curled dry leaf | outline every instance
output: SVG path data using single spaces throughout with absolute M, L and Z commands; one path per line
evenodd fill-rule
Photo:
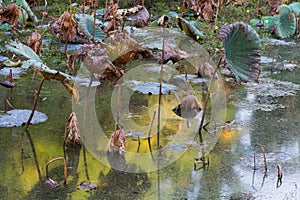
M 80 147 L 81 145 L 80 132 L 78 126 L 78 122 L 77 117 L 75 112 L 72 112 L 70 115 L 66 124 L 64 137 L 64 141 L 66 145 L 66 146 L 73 147 Z
M 42 36 L 37 32 L 33 32 L 29 37 L 26 43 L 28 47 L 29 46 L 40 58 L 42 55 Z
M 5 22 L 6 22 L 14 27 L 19 20 L 19 18 L 20 12 L 18 8 L 15 4 L 8 4 L 4 9 L 0 11 L 0 25 Z
M 122 66 L 126 65 L 126 64 L 132 60 L 138 59 L 140 54 L 145 60 L 152 60 L 154 57 L 151 51 L 144 47 L 138 44 L 135 40 L 130 37 L 125 33 L 116 33 L 113 35 L 109 37 L 111 38 L 108 38 L 106 47 L 108 56 L 109 56 L 115 65 Z
M 214 0 L 186 0 L 185 2 L 185 6 L 196 13 L 198 16 L 199 14 L 199 18 L 203 17 L 206 21 L 207 20 L 211 21 L 213 16 L 213 8 L 216 7 L 217 7 L 217 5 Z M 221 2 L 221 6 L 223 2 L 223 0 Z
M 87 39 L 84 34 L 81 35 L 78 30 L 78 23 L 68 12 L 64 12 L 58 19 L 53 21 L 50 27 L 50 31 L 55 35 L 58 35 L 61 40 L 64 41 L 75 43 L 84 43 L 88 40 Z
M 163 61 L 160 57 L 159 64 L 165 64 L 169 61 L 171 60 L 173 63 L 173 64 L 185 58 L 187 58 L 187 54 L 186 52 L 181 50 L 176 46 L 175 47 L 165 44 L 164 49 L 164 59 Z
M 83 50 L 82 54 L 85 54 L 83 61 L 88 70 L 98 77 L 105 78 L 109 80 L 112 84 L 114 84 L 123 76 L 124 72 L 125 71 L 114 66 L 114 65 L 111 61 L 109 56 L 106 53 L 106 48 L 104 47 L 100 44 L 96 45 L 87 45 L 83 46 Z

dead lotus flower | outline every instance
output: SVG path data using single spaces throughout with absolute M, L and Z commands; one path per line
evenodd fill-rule
M 111 136 L 107 146 L 107 152 L 111 153 L 118 152 L 122 155 L 123 154 L 124 154 L 126 142 L 126 135 L 122 128 L 117 125 L 116 124 L 116 129 Z

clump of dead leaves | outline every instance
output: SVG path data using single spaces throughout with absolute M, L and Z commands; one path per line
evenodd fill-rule
M 50 28 L 51 33 L 57 36 L 59 36 L 60 40 L 67 42 L 82 44 L 87 42 L 87 39 L 85 35 L 81 32 L 80 31 L 78 27 L 78 23 L 68 12 L 64 12 L 58 19 L 53 19 L 51 23 Z
M 72 112 L 70 115 L 66 124 L 64 138 L 64 142 L 66 146 L 71 147 L 81 147 L 80 130 L 79 132 L 78 124 L 78 120 L 75 112 Z
M 6 22 L 14 27 L 16 26 L 19 19 L 20 12 L 18 8 L 15 4 L 10 4 L 5 7 L 3 8 L 5 9 L 0 9 L 0 25 Z

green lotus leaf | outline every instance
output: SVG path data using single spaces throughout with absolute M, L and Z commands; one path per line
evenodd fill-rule
M 178 17 L 178 24 L 179 28 L 185 32 L 189 37 L 191 37 L 196 40 L 202 39 L 206 38 L 205 37 L 202 32 L 197 29 L 194 25 L 190 23 L 186 20 L 180 17 Z
M 79 22 L 79 26 L 90 40 L 91 39 L 93 38 L 93 33 L 94 23 L 93 18 L 87 17 L 82 17 Z M 103 30 L 97 27 L 95 27 L 94 38 L 96 40 L 101 40 L 105 39 L 106 35 Z
M 281 5 L 279 8 L 279 12 L 278 19 L 275 23 L 276 32 L 276 36 L 280 38 L 286 38 L 294 35 L 296 31 L 296 20 L 295 15 L 287 5 Z
M 294 2 L 288 5 L 291 10 L 298 16 L 300 15 L 300 2 Z
M 227 67 L 232 73 L 237 82 L 238 83 L 252 81 L 258 82 L 258 78 L 261 70 L 260 59 L 261 61 L 261 46 L 258 34 L 256 32 L 251 26 L 242 22 L 237 22 L 232 24 L 225 24 L 221 29 L 218 38 L 224 42 L 224 50 Z

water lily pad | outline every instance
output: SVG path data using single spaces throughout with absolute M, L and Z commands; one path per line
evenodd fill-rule
M 13 127 L 20 126 L 25 123 L 26 123 L 31 113 L 31 110 L 27 110 L 15 109 L 2 114 L 0 114 L 0 127 Z M 40 112 L 36 111 L 35 111 L 34 115 L 31 121 L 32 124 L 36 124 L 37 123 L 46 121 L 49 118 L 44 114 Z
M 15 78 L 19 76 L 19 75 L 25 71 L 27 70 L 20 67 L 14 68 L 4 67 L 6 68 L 2 68 L 0 71 L 0 75 L 7 76 L 9 76 L 10 70 L 11 68 L 12 70 L 12 74 L 13 78 Z
M 159 93 L 159 83 L 157 82 L 149 82 L 145 83 L 143 82 L 139 82 L 137 85 L 132 88 L 135 91 L 137 91 L 143 94 L 151 94 L 158 95 Z M 172 92 L 170 91 L 174 91 L 177 90 L 177 86 L 169 84 L 163 83 L 162 86 L 162 94 L 168 94 Z

